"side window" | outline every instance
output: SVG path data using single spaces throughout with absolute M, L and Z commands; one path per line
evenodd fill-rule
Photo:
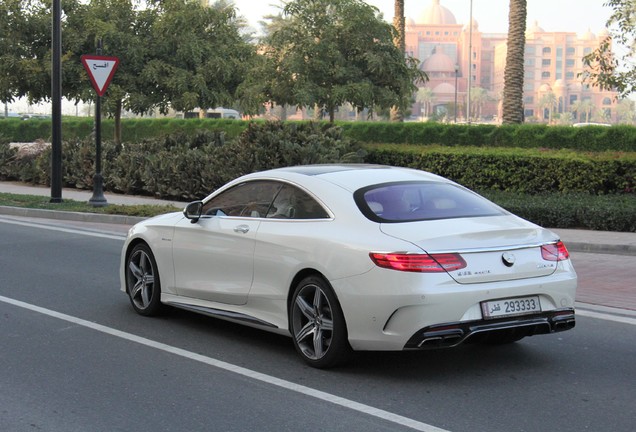
M 282 184 L 271 181 L 250 181 L 235 186 L 227 190 L 216 196 L 204 204 L 202 214 L 208 216 L 258 217 L 265 217 L 272 203 L 272 201 L 281 188 Z
M 287 219 L 318 219 L 329 218 L 329 215 L 321 205 L 307 193 L 292 185 L 286 184 L 282 188 L 276 197 L 267 215 L 268 218 Z

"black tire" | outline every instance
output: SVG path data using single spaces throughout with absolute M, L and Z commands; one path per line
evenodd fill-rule
M 153 254 L 149 247 L 144 243 L 140 243 L 134 247 L 128 256 L 126 263 L 126 289 L 133 307 L 138 314 L 146 316 L 154 316 L 160 313 L 162 309 L 161 298 L 161 285 L 157 265 Z
M 348 341 L 346 324 L 342 310 L 334 293 L 328 283 L 318 276 L 309 276 L 301 281 L 294 290 L 290 307 L 290 329 L 295 348 L 303 360 L 312 367 L 319 368 L 328 368 L 343 364 L 351 357 L 352 351 Z

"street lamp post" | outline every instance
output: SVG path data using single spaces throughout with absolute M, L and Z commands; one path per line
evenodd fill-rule
M 469 28 L 469 51 L 468 56 L 469 60 L 468 65 L 468 77 L 467 100 L 467 121 L 469 125 L 471 120 L 471 115 L 470 111 L 471 107 L 471 88 L 472 84 L 473 64 L 472 42 L 473 20 L 473 0 L 470 0 Z
M 52 127 L 51 150 L 51 203 L 62 203 L 62 138 L 61 132 L 62 126 L 61 116 L 62 71 L 61 62 L 61 0 L 53 0 L 52 5 L 52 90 L 51 98 L 52 108 Z
M 458 87 L 458 76 L 459 66 L 456 62 L 455 67 L 455 82 L 454 107 L 454 123 L 457 123 L 457 119 L 458 101 L 458 90 L 457 85 Z

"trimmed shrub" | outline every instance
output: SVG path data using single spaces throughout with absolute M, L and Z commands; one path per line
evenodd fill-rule
M 562 150 L 558 151 L 516 149 L 456 148 L 446 148 L 438 146 L 396 146 L 383 145 L 365 147 L 368 151 L 366 162 L 388 165 L 409 167 L 432 172 L 451 179 L 472 189 L 488 189 L 533 194 L 547 192 L 582 192 L 596 194 L 634 193 L 636 185 L 636 154 L 623 154 L 607 153 L 585 154 Z
M 550 126 L 539 124 L 508 125 L 452 124 L 425 122 L 392 123 L 388 122 L 338 122 L 344 136 L 362 143 L 377 144 L 400 144 L 491 147 L 568 149 L 583 151 L 619 151 L 636 152 L 636 127 L 620 125 L 610 127 L 592 126 L 577 128 L 569 126 Z M 139 142 L 143 140 L 180 132 L 190 134 L 202 129 L 224 133 L 228 140 L 237 137 L 251 124 L 265 124 L 265 121 L 247 121 L 223 119 L 206 119 L 141 118 L 137 119 L 122 119 L 122 142 Z M 6 136 L 13 142 L 31 142 L 37 139 L 50 140 L 51 132 L 51 121 L 35 119 L 25 121 L 18 119 L 2 119 L 0 123 L 0 133 Z M 67 140 L 88 138 L 93 130 L 93 119 L 86 117 L 64 117 L 63 122 L 63 139 Z M 102 137 L 112 139 L 114 120 L 102 119 Z M 286 122 L 290 124 L 305 124 L 310 122 Z
M 596 196 L 588 194 L 551 194 L 529 195 L 495 191 L 481 191 L 482 195 L 515 214 L 542 226 L 554 228 L 576 228 L 609 231 L 636 232 L 636 195 L 626 195 Z

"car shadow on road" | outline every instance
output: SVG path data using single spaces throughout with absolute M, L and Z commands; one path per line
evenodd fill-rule
M 393 380 L 424 380 L 431 382 L 439 380 L 445 382 L 450 378 L 489 376 L 507 371 L 512 374 L 535 373 L 545 369 L 558 367 L 558 356 L 555 356 L 554 347 L 544 348 L 544 343 L 555 336 L 534 336 L 512 344 L 500 345 L 470 344 L 452 348 L 416 351 L 378 352 L 356 352 L 348 364 L 329 370 L 332 376 L 371 376 Z M 285 370 L 292 376 L 301 371 L 304 376 L 314 369 L 307 366 L 297 355 L 289 337 L 276 334 L 211 317 L 171 308 L 165 313 L 160 321 L 165 321 L 165 328 L 175 335 L 187 334 L 199 353 L 266 373 L 279 374 L 280 370 Z M 324 376 L 323 372 L 316 370 L 317 376 Z

